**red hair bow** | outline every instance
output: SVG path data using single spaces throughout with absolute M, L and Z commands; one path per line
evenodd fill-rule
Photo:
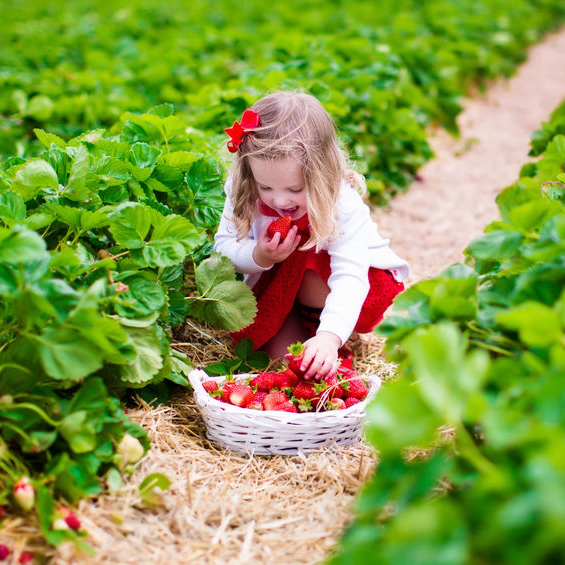
M 255 112 L 249 109 L 244 112 L 240 124 L 236 121 L 232 127 L 224 130 L 230 136 L 230 139 L 227 143 L 228 150 L 233 154 L 237 151 L 245 133 L 255 128 L 259 125 L 259 115 Z

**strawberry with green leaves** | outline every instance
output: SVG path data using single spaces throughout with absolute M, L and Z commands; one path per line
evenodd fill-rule
M 347 407 L 345 402 L 343 399 L 339 398 L 335 398 L 333 399 L 328 401 L 325 406 L 326 410 L 337 410 L 344 409 Z
M 300 367 L 303 360 L 305 347 L 301 342 L 297 342 L 288 346 L 288 353 L 283 356 L 288 361 L 288 369 L 294 373 L 299 379 L 303 379 L 306 371 L 302 371 Z
M 249 383 L 251 387 L 255 387 L 257 391 L 265 392 L 269 392 L 275 386 L 275 380 L 278 376 L 279 373 L 275 372 L 262 372 L 255 377 L 251 379 Z
M 267 230 L 267 235 L 272 239 L 276 233 L 280 233 L 280 243 L 284 240 L 288 234 L 292 226 L 292 220 L 290 216 L 278 218 L 272 222 L 269 226 Z

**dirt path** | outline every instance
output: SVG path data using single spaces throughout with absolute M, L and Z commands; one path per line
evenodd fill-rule
M 79 511 L 96 556 L 89 557 L 66 545 L 57 550 L 51 563 L 134 565 L 180 563 L 251 565 L 259 564 L 291 565 L 319 563 L 329 552 L 352 516 L 351 505 L 356 493 L 371 473 L 375 461 L 368 447 L 361 445 L 346 449 L 329 450 L 306 457 L 252 457 L 235 455 L 215 448 L 204 437 L 204 428 L 189 394 L 165 409 L 139 411 L 135 416 L 148 429 L 154 445 L 125 488 L 115 494 L 101 497 L 95 502 L 82 502 Z M 393 248 L 412 263 L 411 282 L 439 273 L 441 269 L 462 259 L 461 251 L 498 214 L 493 200 L 499 190 L 514 181 L 527 156 L 530 135 L 565 96 L 565 29 L 531 49 L 530 56 L 514 78 L 494 84 L 484 96 L 467 101 L 460 119 L 461 139 L 456 141 L 440 131 L 431 141 L 438 157 L 421 170 L 422 181 L 413 184 L 407 193 L 398 196 L 387 210 L 376 211 L 381 233 L 392 239 Z M 173 482 L 163 497 L 163 507 L 149 513 L 141 504 L 135 486 L 150 472 L 164 472 Z M 382 375 L 384 369 L 375 358 L 380 353 L 376 337 L 364 336 L 356 354 Z
M 528 160 L 529 142 L 532 134 L 565 97 L 565 30 L 547 37 L 544 42 L 531 48 L 528 59 L 511 79 L 494 83 L 485 95 L 466 100 L 458 122 L 461 133 L 460 140 L 454 140 L 444 131 L 438 131 L 430 141 L 437 156 L 420 170 L 421 180 L 412 184 L 407 192 L 395 197 L 390 207 L 375 212 L 381 234 L 390 238 L 394 250 L 411 263 L 411 282 L 436 275 L 449 265 L 464 260 L 462 252 L 472 239 L 480 235 L 487 224 L 499 217 L 494 198 L 500 190 L 516 180 L 521 166 Z

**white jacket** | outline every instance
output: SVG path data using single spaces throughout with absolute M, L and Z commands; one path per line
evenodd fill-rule
M 407 262 L 396 255 L 390 248 L 388 239 L 384 239 L 379 235 L 376 224 L 370 216 L 370 210 L 358 192 L 343 181 L 339 192 L 337 204 L 337 222 L 341 235 L 321 247 L 330 255 L 331 274 L 328 280 L 330 291 L 320 318 L 319 331 L 329 331 L 337 335 L 343 343 L 349 338 L 357 322 L 361 309 L 369 290 L 368 274 L 369 266 L 391 271 L 396 280 L 401 281 L 406 280 L 409 274 L 409 266 Z M 272 217 L 259 214 L 252 225 L 249 237 L 237 242 L 237 232 L 234 224 L 230 219 L 233 215 L 233 206 L 231 200 L 231 178 L 225 183 L 226 200 L 221 220 L 215 238 L 214 250 L 228 257 L 234 264 L 237 271 L 244 274 L 244 279 L 250 287 L 254 286 L 263 271 L 270 270 L 256 264 L 253 258 L 253 251 L 260 233 L 264 225 L 272 221 Z

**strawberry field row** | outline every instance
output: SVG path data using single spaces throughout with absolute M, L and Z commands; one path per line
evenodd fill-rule
M 304 88 L 320 98 L 335 120 L 361 172 L 368 175 L 370 191 L 376 199 L 386 189 L 405 187 L 420 166 L 432 155 L 426 140 L 426 128 L 433 121 L 454 130 L 460 99 L 472 85 L 483 84 L 486 79 L 510 74 L 525 54 L 526 46 L 539 39 L 542 33 L 563 21 L 565 8 L 561 0 L 444 0 L 381 2 L 324 2 L 309 0 L 270 4 L 268 12 L 261 2 L 246 2 L 234 10 L 231 1 L 195 2 L 138 0 L 127 3 L 88 0 L 79 4 L 24 0 L 16 4 L 4 2 L 3 46 L 0 50 L 0 154 L 28 156 L 39 150 L 32 129 L 39 127 L 68 139 L 94 127 L 109 127 L 126 111 L 142 112 L 159 103 L 173 103 L 180 117 L 219 148 L 223 128 L 241 115 L 242 110 L 268 90 L 280 88 Z
M 0 49 L 0 361 L 0 505 L 12 512 L 36 508 L 42 533 L 50 543 L 81 539 L 75 528 L 60 529 L 59 498 L 72 502 L 117 486 L 150 445 L 143 429 L 129 421 L 118 400 L 127 390 L 187 383 L 190 360 L 171 349 L 171 328 L 189 316 L 233 331 L 248 324 L 256 310 L 250 289 L 237 278 L 230 262 L 210 255 L 211 242 L 223 204 L 223 128 L 268 89 L 301 87 L 318 96 L 334 117 L 374 196 L 405 185 L 430 154 L 424 129 L 433 121 L 453 129 L 461 95 L 472 85 L 512 70 L 527 46 L 564 17 L 563 3 L 554 0 L 386 2 L 327 3 L 311 0 L 273 6 L 268 14 L 261 3 L 242 3 L 236 12 L 227 0 L 214 3 L 140 0 L 128 3 L 87 0 L 79 4 L 23 0 L 17 3 L 2 2 L 3 25 Z
M 532 138 L 532 154 L 542 155 L 538 161 L 523 167 L 520 179 L 497 196 L 501 219 L 488 225 L 483 236 L 471 242 L 466 250 L 467 264 L 453 265 L 437 277 L 414 284 L 398 300 L 394 309 L 404 312 L 388 319 L 378 328 L 387 338 L 386 346 L 390 358 L 400 363 L 400 378 L 383 388 L 368 414 L 369 435 L 383 457 L 376 474 L 359 500 L 357 521 L 344 537 L 341 552 L 331 564 L 364 563 L 366 554 L 383 563 L 561 563 L 565 561 L 564 526 L 565 466 L 563 439 L 565 432 L 565 170 L 564 103 Z

